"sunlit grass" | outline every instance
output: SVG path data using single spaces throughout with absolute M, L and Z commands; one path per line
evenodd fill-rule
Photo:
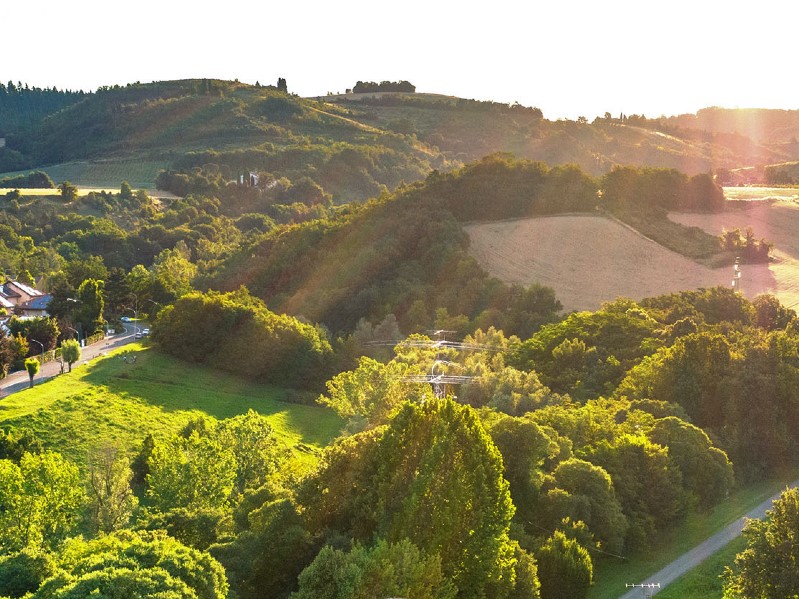
M 687 574 L 674 582 L 657 595 L 658 599 L 683 599 L 690 598 L 713 599 L 721 599 L 723 594 L 723 583 L 721 576 L 726 566 L 731 566 L 737 554 L 745 548 L 746 542 L 743 537 L 739 537 L 726 547 L 707 559 Z
M 682 554 L 694 547 L 784 488 L 787 482 L 792 482 L 796 477 L 796 472 L 790 472 L 781 477 L 766 481 L 759 482 L 738 490 L 708 513 L 690 515 L 681 523 L 657 538 L 651 539 L 652 546 L 649 550 L 627 555 L 627 559 L 605 558 L 598 559 L 595 555 L 594 573 L 595 583 L 589 593 L 589 599 L 616 599 L 625 592 L 625 583 L 638 583 L 667 565 Z
M 122 181 L 126 181 L 135 189 L 142 188 L 155 189 L 155 179 L 159 171 L 168 167 L 166 162 L 158 160 L 136 159 L 109 159 L 98 161 L 79 161 L 14 172 L 0 174 L 0 178 L 9 177 L 37 170 L 47 173 L 56 184 L 65 181 L 69 181 L 75 185 L 91 189 L 111 191 L 119 191 Z
M 136 344 L 111 352 L 108 356 L 43 383 L 0 400 L 0 426 L 31 430 L 47 448 L 57 450 L 79 463 L 84 462 L 89 449 L 108 442 L 114 443 L 129 451 L 135 451 L 149 432 L 158 437 L 176 432 L 190 419 L 203 415 L 221 419 L 246 413 L 249 408 L 266 416 L 280 438 L 295 451 L 295 457 L 302 462 L 313 461 L 312 453 L 334 440 L 342 426 L 342 421 L 328 408 L 283 402 L 293 391 L 277 387 L 254 383 L 212 370 L 188 364 Z
M 729 200 L 758 200 L 773 199 L 789 201 L 795 201 L 799 200 L 799 187 L 770 187 L 748 186 L 740 187 L 724 187 L 724 196 Z

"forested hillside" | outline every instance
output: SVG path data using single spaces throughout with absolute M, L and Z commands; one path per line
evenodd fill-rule
M 0 153 L 0 169 L 19 162 L 45 169 L 0 177 L 0 267 L 21 285 L 49 292 L 46 315 L 30 317 L 14 306 L 0 335 L 0 374 L 29 367 L 31 389 L 0 401 L 0 598 L 65 599 L 91 596 L 231 599 L 345 597 L 548 599 L 617 596 L 622 589 L 603 586 L 609 568 L 644 568 L 665 537 L 678 536 L 688 522 L 706 519 L 752 484 L 789 477 L 799 463 L 799 319 L 771 294 L 748 299 L 729 287 L 691 289 L 634 300 L 613 293 L 596 309 L 565 313 L 553 290 L 539 284 L 509 285 L 489 275 L 470 253 L 466 225 L 567 214 L 612 220 L 691 260 L 722 265 L 770 264 L 772 245 L 748 229 L 713 234 L 669 220 L 670 210 L 718 216 L 729 204 L 711 171 L 761 159 L 796 160 L 788 145 L 715 130 L 710 136 L 634 115 L 550 122 L 535 108 L 384 91 L 311 100 L 287 93 L 285 79 L 276 87 L 204 79 L 107 88 L 13 126 Z M 45 165 L 76 160 L 164 164 L 156 183 L 175 194 L 160 199 L 123 181 L 112 191 L 81 193 L 70 181 L 51 181 Z M 84 367 L 76 338 L 102 343 L 106 329 L 152 328 L 140 343 Z M 44 359 L 62 359 L 70 370 L 48 382 L 33 379 Z M 752 578 L 743 559 L 741 579 L 732 586 Z
M 53 105 L 47 118 L 23 118 L 24 110 L 8 121 L 5 147 L 0 149 L 0 173 L 84 161 L 122 169 L 119 180 L 132 179 L 134 163 L 162 164 L 172 175 L 158 180 L 159 187 L 182 195 L 188 192 L 220 191 L 250 172 L 259 174 L 255 187 L 292 186 L 306 176 L 337 203 L 365 200 L 425 177 L 431 169 L 448 170 L 498 151 L 553 165 L 573 163 L 595 177 L 619 165 L 675 168 L 690 175 L 799 160 L 799 147 L 784 136 L 790 111 L 778 119 L 766 113 L 756 136 L 753 126 L 731 131 L 720 122 L 737 118 L 734 112 L 712 119 L 703 111 L 694 120 L 649 118 L 639 115 L 606 116 L 592 121 L 548 121 L 538 108 L 403 92 L 365 93 L 302 99 L 279 87 L 203 79 L 114 86 L 80 97 L 64 94 L 64 111 Z M 150 171 L 148 187 L 155 187 L 155 170 Z M 89 178 L 78 183 L 91 186 Z

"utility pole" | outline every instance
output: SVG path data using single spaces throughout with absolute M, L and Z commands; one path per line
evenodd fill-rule
M 624 586 L 627 588 L 642 588 L 642 598 L 647 599 L 653 597 L 656 592 L 655 589 L 660 590 L 660 583 L 653 583 L 631 584 L 629 583 Z

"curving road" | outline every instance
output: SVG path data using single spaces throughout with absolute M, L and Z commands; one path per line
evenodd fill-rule
M 746 514 L 700 544 L 682 555 L 662 569 L 642 582 L 638 583 L 639 587 L 631 590 L 620 596 L 620 599 L 639 599 L 652 596 L 698 565 L 707 558 L 721 549 L 741 534 L 747 519 L 762 519 L 765 515 L 767 510 L 771 509 L 774 500 L 780 496 L 782 491 L 763 502 Z M 640 585 L 659 584 L 660 588 L 641 588 Z M 795 487 L 799 485 L 799 481 L 795 481 L 788 487 Z

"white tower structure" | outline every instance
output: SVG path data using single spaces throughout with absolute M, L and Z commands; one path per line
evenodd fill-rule
M 735 293 L 742 293 L 741 286 L 741 277 L 742 275 L 740 267 L 740 258 L 736 257 L 733 274 L 732 284 L 732 288 Z

